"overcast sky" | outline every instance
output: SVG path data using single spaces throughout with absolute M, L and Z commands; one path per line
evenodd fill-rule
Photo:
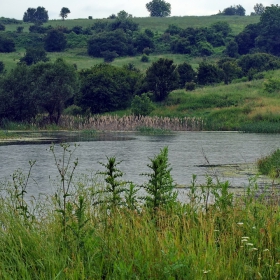
M 91 15 L 94 18 L 105 18 L 112 14 L 116 14 L 120 11 L 124 10 L 135 17 L 147 17 L 149 14 L 145 6 L 150 0 L 106 0 L 102 1 L 98 0 L 48 0 L 1 0 L 0 9 L 0 16 L 11 18 L 22 19 L 24 13 L 29 7 L 36 8 L 39 6 L 43 6 L 48 11 L 49 19 L 58 19 L 61 8 L 65 7 L 69 8 L 71 12 L 68 17 L 69 19 L 86 18 Z M 245 0 L 237 2 L 233 0 L 225 0 L 221 1 L 217 0 L 194 0 L 190 1 L 184 0 L 167 0 L 167 2 L 171 4 L 171 16 L 182 16 L 195 15 L 199 16 L 204 15 L 210 15 L 215 14 L 227 7 L 240 4 L 245 8 L 247 16 L 253 11 L 254 4 L 261 3 L 265 6 L 269 6 L 278 2 L 274 0 L 260 2 L 255 0 Z

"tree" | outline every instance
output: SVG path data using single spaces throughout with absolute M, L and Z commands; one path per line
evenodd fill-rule
M 127 13 L 127 12 L 123 10 L 121 11 L 117 14 L 117 18 L 121 19 L 119 20 L 124 20 L 130 18 L 132 18 L 132 15 Z
M 198 84 L 205 85 L 209 85 L 214 83 L 218 83 L 222 81 L 223 79 L 223 73 L 216 65 L 203 61 L 203 62 L 199 64 L 198 72 L 197 74 L 197 78 Z
M 271 5 L 270 7 L 266 7 L 265 12 L 261 14 L 260 21 L 260 28 L 258 34 L 260 35 L 256 38 L 255 43 L 256 47 L 257 47 L 262 51 L 270 53 L 279 56 L 280 54 L 280 7 L 277 5 Z
M 179 77 L 178 73 L 176 69 L 176 65 L 173 64 L 173 60 L 161 58 L 157 61 L 152 63 L 152 65 L 147 69 L 146 74 L 146 78 L 145 78 L 147 85 L 148 90 L 153 91 L 156 101 L 163 101 L 168 95 L 171 91 L 177 88 L 178 84 Z
M 245 13 L 246 11 L 243 6 L 239 5 L 235 5 L 237 6 L 232 6 L 225 8 L 221 14 L 223 15 L 227 15 L 232 16 L 232 15 L 245 16 Z
M 149 12 L 151 17 L 165 17 L 170 16 L 171 12 L 171 4 L 163 0 L 152 0 L 152 1 L 146 4 L 146 7 Z
M 98 57 L 102 57 L 102 52 L 108 51 L 113 52 L 120 56 L 129 55 L 133 54 L 135 52 L 134 49 L 133 42 L 131 36 L 128 36 L 123 30 L 119 29 L 118 30 L 107 32 L 103 32 L 91 38 L 88 42 L 88 54 L 91 56 Z
M 263 4 L 259 3 L 258 5 L 258 3 L 255 5 L 254 6 L 255 15 L 262 15 L 265 11 L 265 6 L 264 8 Z
M 0 35 L 0 53 L 5 53 L 14 52 L 15 50 L 15 43 L 13 39 L 4 34 L 2 35 Z
M 137 88 L 137 83 L 141 78 L 141 74 L 123 67 L 123 68 L 113 66 L 109 64 L 100 64 L 88 69 L 81 70 L 80 75 L 81 86 L 79 95 L 77 96 L 76 101 L 77 105 L 83 108 L 84 112 L 88 109 L 95 114 L 107 112 L 126 108 L 131 105 L 131 101 Z
M 48 21 L 49 17 L 48 16 L 48 11 L 46 11 L 44 7 L 39 6 L 37 9 L 33 8 L 28 8 L 26 12 L 24 13 L 23 20 L 25 22 L 31 22 L 37 24 L 41 24 Z
M 231 42 L 230 40 L 226 46 L 225 54 L 232 58 L 235 58 L 239 56 L 238 49 L 238 45 L 235 40 L 231 40 Z
M 63 7 L 60 12 L 60 14 L 59 14 L 63 21 L 64 20 L 65 20 L 66 17 L 67 19 L 68 14 L 71 13 L 69 9 L 67 7 Z
M 0 31 L 5 31 L 5 25 L 1 23 L 0 24 Z
M 242 71 L 241 67 L 239 67 L 237 62 L 235 59 L 231 58 L 226 58 L 218 61 L 218 66 L 223 70 L 224 78 L 224 83 L 227 84 L 231 83 L 233 79 L 242 77 Z
M 6 75 L 4 76 L 1 88 L 2 88 L 0 95 L 0 118 L 6 118 L 13 121 L 29 121 L 36 116 L 37 112 L 37 102 L 35 97 L 33 93 L 32 94 L 33 81 L 30 74 L 30 68 L 23 64 L 19 64 Z M 36 79 L 38 78 L 34 77 Z
M 73 97 L 78 90 L 78 78 L 76 70 L 73 65 L 68 64 L 59 58 L 53 63 L 49 62 L 45 63 L 38 63 L 31 67 L 31 74 L 33 78 L 34 82 L 34 86 L 33 93 L 36 97 L 39 106 L 49 114 L 50 123 L 54 123 L 58 124 L 61 115 L 66 102 Z
M 195 81 L 196 77 L 195 78 L 196 74 L 191 65 L 185 62 L 183 63 L 178 65 L 177 69 L 179 76 L 179 84 L 180 88 L 184 88 L 186 83 Z
M 147 93 L 144 93 L 140 96 L 136 95 L 133 99 L 131 105 L 131 109 L 133 114 L 137 116 L 146 116 L 148 115 L 153 111 L 155 107 L 152 102 Z
M 64 33 L 57 29 L 52 29 L 50 30 L 49 30 L 44 40 L 44 47 L 46 51 L 51 52 L 59 52 L 63 51 L 66 47 L 67 43 L 66 37 Z
M 40 61 L 41 61 L 45 62 L 49 60 L 45 51 L 43 48 L 30 48 L 32 47 L 28 48 L 27 47 L 25 55 L 20 60 L 21 63 L 25 63 L 26 65 L 30 65 L 38 63 Z

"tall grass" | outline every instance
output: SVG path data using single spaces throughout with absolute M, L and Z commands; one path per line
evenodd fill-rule
M 203 185 L 197 185 L 194 178 L 187 193 L 190 203 L 184 204 L 177 202 L 173 203 L 171 208 L 158 208 L 156 212 L 150 212 L 144 204 L 138 203 L 137 208 L 132 210 L 124 202 L 120 205 L 109 208 L 103 204 L 96 204 L 96 190 L 102 188 L 104 178 L 84 177 L 78 181 L 74 176 L 70 182 L 69 193 L 61 192 L 62 181 L 55 195 L 37 203 L 35 202 L 26 204 L 28 209 L 17 207 L 18 195 L 14 183 L 2 185 L 5 190 L 0 199 L 1 214 L 0 219 L 0 279 L 207 279 L 278 279 L 280 275 L 280 257 L 279 242 L 280 238 L 278 193 L 276 189 L 273 196 L 256 195 L 257 187 L 252 180 L 242 196 L 234 198 L 228 189 L 228 183 L 216 182 L 209 177 Z M 18 190 L 22 190 L 19 186 L 25 186 L 26 178 L 21 177 Z M 60 206 L 58 197 L 64 199 L 66 208 Z M 72 174 L 62 174 L 67 181 Z M 31 215 L 22 215 L 25 213 L 34 213 Z M 210 196 L 214 197 L 210 204 Z M 25 199 L 25 193 L 20 198 Z M 24 190 L 29 191 L 27 186 Z

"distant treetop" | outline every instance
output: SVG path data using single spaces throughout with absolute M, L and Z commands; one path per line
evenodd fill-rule
M 241 16 L 245 16 L 245 13 L 246 11 L 242 5 L 233 5 L 235 6 L 231 6 L 226 8 L 221 12 L 217 15 L 226 15 L 231 16 L 236 15 Z
M 60 14 L 59 14 L 63 21 L 65 18 L 67 18 L 68 14 L 71 13 L 69 9 L 67 7 L 63 7 L 60 12 Z
M 24 13 L 23 20 L 25 22 L 31 22 L 36 24 L 40 24 L 48 21 L 49 17 L 48 16 L 48 11 L 46 11 L 44 7 L 40 7 L 40 6 L 36 8 L 28 8 L 26 12 Z
M 152 0 L 152 1 L 146 4 L 146 7 L 149 12 L 151 17 L 165 17 L 170 16 L 171 12 L 171 4 L 162 0 Z

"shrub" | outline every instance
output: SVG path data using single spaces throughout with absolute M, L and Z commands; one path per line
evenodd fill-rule
M 3 36 L 0 36 L 0 54 L 1 52 L 5 53 L 14 52 L 15 50 L 15 44 L 14 40 L 5 35 L 1 35 Z
M 101 52 L 102 57 L 103 55 L 104 61 L 105 62 L 110 62 L 114 61 L 114 59 L 118 57 L 118 54 L 114 51 L 103 51 L 105 52 Z
M 0 31 L 5 31 L 5 24 L 4 26 L 1 22 L 0 24 Z
M 152 102 L 147 93 L 145 93 L 140 96 L 138 96 L 136 95 L 133 99 L 131 105 L 131 110 L 134 115 L 141 116 L 139 115 L 145 116 L 149 115 L 154 109 L 155 108 Z
M 258 160 L 257 163 L 258 169 L 261 174 L 268 175 L 274 178 L 278 178 L 280 174 L 280 149 L 278 149 L 266 157 L 265 157 Z
M 73 104 L 73 105 L 70 106 L 66 108 L 63 112 L 65 115 L 70 115 L 74 116 L 81 115 L 82 113 L 82 108 L 78 106 Z
M 149 58 L 148 55 L 144 54 L 143 54 L 141 58 L 141 62 L 149 62 Z
M 88 16 L 88 19 L 92 20 L 94 18 L 92 16 Z
M 17 33 L 22 33 L 24 28 L 23 26 L 18 26 L 17 29 Z
M 191 91 L 195 90 L 196 86 L 196 83 L 194 82 L 186 82 L 185 87 L 186 91 Z
M 147 194 L 144 198 L 147 207 L 153 210 L 154 213 L 158 211 L 161 208 L 173 206 L 171 205 L 175 203 L 177 196 L 177 192 L 174 192 L 175 184 L 173 179 L 171 175 L 171 170 L 170 165 L 168 161 L 168 147 L 163 147 L 165 148 L 161 149 L 159 154 L 152 159 L 150 159 L 151 163 L 147 165 L 150 169 L 152 173 L 146 173 L 141 175 L 147 176 L 150 180 L 142 187 L 146 190 Z
M 67 42 L 65 35 L 65 34 L 60 31 L 56 29 L 53 29 L 48 32 L 46 37 L 45 38 L 45 44 L 44 46 L 46 51 L 51 52 L 60 52 L 64 50 L 66 48 Z
M 272 94 L 270 93 L 275 93 L 275 92 L 279 93 L 280 89 L 280 81 L 279 79 L 271 78 L 269 79 L 267 80 L 269 81 L 264 82 L 264 91 L 267 93 Z

